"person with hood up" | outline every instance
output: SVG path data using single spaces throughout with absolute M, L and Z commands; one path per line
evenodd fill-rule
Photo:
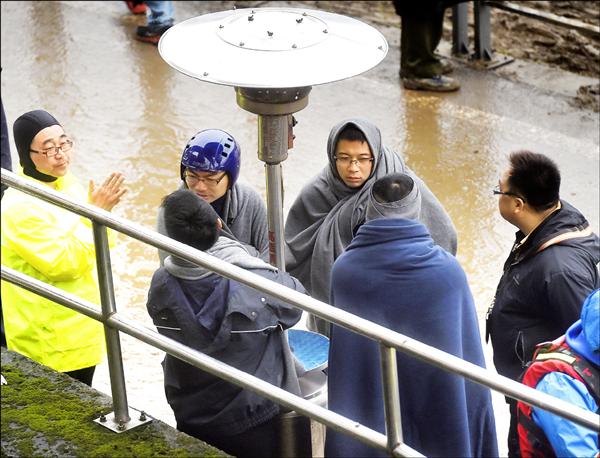
M 539 344 L 533 359 L 524 373 L 522 379 L 523 384 L 569 402 L 576 406 L 597 414 L 600 403 L 600 290 L 597 289 L 587 297 L 582 307 L 581 318 L 572 325 L 564 335 L 554 341 Z M 540 408 L 518 401 L 518 430 L 521 456 L 525 458 L 558 456 L 563 457 L 599 457 L 599 426 L 595 431 Z
M 457 234 L 452 222 L 442 205 L 422 180 L 407 166 L 399 154 L 383 145 L 380 132 L 376 126 L 365 119 L 356 118 L 344 120 L 332 128 L 327 143 L 328 165 L 302 189 L 289 211 L 285 224 L 286 260 L 286 269 L 300 280 L 312 297 L 325 302 L 329 301 L 331 266 L 351 241 L 357 227 L 364 222 L 366 205 L 372 184 L 378 179 L 391 173 L 406 173 L 414 179 L 422 197 L 422 208 L 419 219 L 428 229 L 436 243 L 454 256 L 457 249 Z M 308 328 L 328 336 L 330 324 L 324 320 L 308 314 Z
M 266 261 L 269 260 L 267 213 L 264 202 L 254 189 L 238 181 L 241 165 L 241 147 L 231 134 L 219 129 L 207 129 L 199 132 L 191 138 L 183 150 L 179 172 L 182 182 L 181 188 L 191 190 L 210 204 L 219 216 L 222 226 L 221 234 L 242 243 L 250 253 Z M 162 206 L 158 213 L 157 229 L 159 233 L 166 234 L 164 215 Z M 159 249 L 159 257 L 162 266 L 168 253 Z
M 100 304 L 96 267 L 95 249 L 91 224 L 88 219 L 10 187 L 6 192 L 2 201 L 1 220 L 1 255 L 2 265 L 18 271 L 93 303 Z M 57 371 L 65 373 L 91 386 L 95 367 L 104 359 L 105 347 L 102 324 L 86 316 L 6 281 L 2 281 L 2 296 L 8 349 L 18 352 Z M 14 138 L 24 177 L 77 200 L 87 195 L 85 190 L 69 170 L 73 153 L 73 141 L 56 119 L 46 111 L 36 110 L 21 115 L 13 124 Z M 109 212 L 120 200 L 127 190 L 123 185 L 124 177 L 119 173 L 112 173 L 101 186 L 96 187 L 93 181 L 89 181 L 88 202 Z
M 395 173 L 377 180 L 370 191 L 365 211 L 366 220 L 346 250 L 336 261 L 332 270 L 331 304 L 341 309 L 483 367 L 485 363 L 475 307 L 465 274 L 455 257 L 435 244 L 426 226 L 418 221 L 423 209 L 422 193 L 415 180 L 407 174 Z M 494 416 L 489 389 L 456 375 L 397 351 L 398 382 L 403 439 L 406 444 L 426 456 L 487 457 L 498 456 Z M 330 409 L 374 430 L 385 433 L 385 423 L 380 362 L 380 350 L 377 342 L 334 324 L 332 330 L 328 368 L 328 400 Z M 329 428 L 326 435 L 326 457 L 374 457 L 386 454 Z
M 532 357 L 537 343 L 553 340 L 564 334 L 569 326 L 579 318 L 584 299 L 600 285 L 598 266 L 600 259 L 600 248 L 598 236 L 592 232 L 589 222 L 577 209 L 560 197 L 561 176 L 557 165 L 545 155 L 523 150 L 511 153 L 508 165 L 493 192 L 498 198 L 499 214 L 518 229 L 512 249 L 504 264 L 504 270 L 497 287 L 493 302 L 487 313 L 486 330 L 486 342 L 491 336 L 494 364 L 499 374 L 517 380 Z M 516 401 L 506 397 L 511 417 L 508 436 L 508 453 L 510 457 L 519 457 Z
M 227 279 L 204 268 L 174 256 L 169 256 L 153 276 L 148 296 L 147 310 L 160 333 L 274 385 L 298 395 L 300 391 L 295 363 L 283 331 L 297 323 L 301 316 L 301 310 L 236 281 Z M 226 452 L 239 457 L 277 456 L 279 415 L 281 411 L 277 404 L 253 392 L 232 384 L 167 354 L 163 362 L 166 398 L 174 412 L 178 429 L 215 446 Z M 301 284 L 288 274 L 251 255 L 242 244 L 218 234 L 223 224 L 211 205 L 195 193 L 182 189 L 167 196 L 163 201 L 166 235 L 195 249 L 209 251 L 213 256 L 300 292 L 305 292 Z

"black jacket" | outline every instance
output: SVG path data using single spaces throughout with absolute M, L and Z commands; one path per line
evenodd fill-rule
M 393 0 L 392 2 L 397 15 L 402 16 L 422 18 L 427 18 L 434 14 L 443 14 L 446 8 L 452 7 L 460 3 L 466 2 L 468 0 L 421 0 L 417 1 L 397 0 Z
M 159 332 L 221 361 L 286 390 L 286 377 L 296 376 L 285 372 L 283 330 L 299 322 L 302 311 L 292 306 L 242 284 L 213 274 L 199 279 L 176 278 L 163 267 L 154 274 L 148 298 L 147 308 Z M 280 406 L 267 399 L 212 375 L 167 354 L 163 363 L 166 397 L 174 412 L 179 429 L 197 437 L 237 435 L 278 415 Z M 302 285 L 288 274 L 264 269 L 250 269 L 255 273 L 304 293 Z
M 523 245 L 513 249 L 504 266 L 504 272 L 497 289 L 493 305 L 488 313 L 486 339 L 491 335 L 494 354 L 494 364 L 500 374 L 516 380 L 532 357 L 536 344 L 554 339 L 565 333 L 568 327 L 579 319 L 583 302 L 589 293 L 600 286 L 598 267 L 600 260 L 600 248 L 598 236 L 590 232 L 589 223 L 580 212 L 565 201 L 561 201 L 561 209 L 553 213 L 534 230 Z M 516 235 L 515 247 L 525 236 L 519 230 Z M 542 247 L 550 242 L 549 247 Z

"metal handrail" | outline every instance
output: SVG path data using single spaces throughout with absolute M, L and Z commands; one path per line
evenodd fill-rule
M 384 347 L 401 351 L 435 366 L 459 375 L 515 399 L 523 401 L 595 430 L 600 421 L 599 416 L 562 400 L 541 392 L 418 341 L 293 290 L 173 240 L 148 228 L 132 222 L 91 205 L 76 201 L 46 186 L 2 169 L 1 178 L 3 183 L 85 217 L 91 220 L 213 271 L 228 278 L 238 281 L 343 327 L 377 341 Z M 272 400 L 292 408 L 333 428 L 350 435 L 368 444 L 388 451 L 395 456 L 417 453 L 402 443 L 389 451 L 385 435 L 371 436 L 372 432 L 353 434 L 364 429 L 345 417 L 336 424 L 329 415 L 325 415 L 320 409 L 312 409 L 300 398 L 294 396 L 294 403 L 270 385 L 262 392 L 264 382 L 238 370 L 232 368 L 228 375 L 236 374 L 234 383 L 257 392 Z M 220 362 L 180 344 L 166 345 L 164 337 L 149 329 L 130 323 L 116 313 L 102 319 L 106 325 L 120 329 L 147 343 L 154 345 L 194 365 L 219 376 L 228 373 Z M 394 400 L 386 398 L 386 416 L 395 412 Z M 216 364 L 220 369 L 204 367 L 207 361 Z M 389 434 L 401 439 L 401 433 L 387 430 Z M 389 365 L 389 358 L 384 357 L 382 368 Z M 388 370 L 383 376 L 384 382 L 390 379 Z M 9 278 L 2 267 L 2 278 Z
M 600 36 L 600 27 L 533 8 L 526 7 L 512 2 L 492 0 L 475 0 L 473 9 L 474 19 L 474 48 L 473 59 L 487 61 L 494 61 L 494 53 L 491 42 L 491 7 L 538 20 L 558 26 L 568 28 L 595 37 Z M 453 6 L 452 25 L 452 53 L 457 56 L 464 55 L 469 55 L 468 23 L 467 18 L 467 3 L 460 3 Z M 498 65 L 513 61 L 506 59 L 502 61 L 498 61 Z M 490 65 L 490 69 L 496 67 Z
M 552 13 L 510 2 L 494 0 L 485 0 L 489 6 L 509 12 L 539 20 L 544 22 L 562 27 L 569 28 L 596 38 L 600 36 L 600 26 L 585 23 L 578 20 L 560 16 Z
M 72 294 L 2 265 L 1 270 L 2 279 L 77 311 L 168 353 L 211 374 L 242 387 L 246 388 L 304 415 L 315 419 L 333 429 L 350 435 L 375 448 L 386 450 L 387 441 L 386 436 L 343 416 L 286 391 L 180 343 L 117 313 L 105 318 L 99 311 L 97 305 L 81 299 Z M 395 448 L 393 456 L 423 456 L 404 443 Z

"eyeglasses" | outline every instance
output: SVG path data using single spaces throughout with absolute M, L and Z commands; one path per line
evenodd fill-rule
M 500 186 L 498 184 L 492 191 L 494 195 L 506 195 L 513 196 L 519 198 L 525 202 L 527 201 L 521 196 L 515 193 L 509 192 L 505 192 L 500 190 Z
M 218 185 L 225 177 L 226 173 L 217 178 L 207 177 L 200 177 L 196 175 L 186 173 L 184 176 L 186 184 L 189 186 L 194 186 L 200 182 L 209 187 L 214 187 Z
M 351 164 L 355 164 L 360 167 L 364 167 L 374 160 L 372 157 L 360 157 L 356 159 L 353 159 L 349 156 L 334 156 L 335 161 L 339 164 L 346 167 L 350 166 Z
M 49 158 L 55 157 L 60 152 L 65 153 L 71 150 L 73 143 L 73 141 L 69 139 L 66 139 L 57 146 L 53 146 L 40 151 L 32 150 L 29 151 L 38 154 L 42 154 Z

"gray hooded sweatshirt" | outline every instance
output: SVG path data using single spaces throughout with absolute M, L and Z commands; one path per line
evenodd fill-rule
M 268 227 L 266 207 L 258 193 L 250 187 L 237 181 L 234 186 L 227 191 L 222 220 L 223 227 L 222 234 L 241 243 L 253 256 L 257 256 L 266 261 L 269 261 Z M 167 236 L 164 218 L 164 210 L 162 206 L 158 209 L 157 222 L 157 232 Z M 158 249 L 160 264 L 163 265 L 168 252 Z M 179 189 L 186 189 L 185 183 Z
M 286 258 L 286 268 L 294 277 L 298 278 L 312 296 L 329 303 L 331 270 L 334 262 L 350 242 L 355 231 L 365 221 L 366 211 L 372 185 L 377 179 L 394 172 L 405 173 L 413 178 L 421 195 L 421 210 L 418 220 L 427 227 L 435 243 L 455 256 L 457 249 L 457 232 L 449 216 L 439 201 L 423 181 L 407 166 L 399 154 L 382 145 L 380 130 L 366 119 L 356 118 L 342 121 L 331 130 L 327 143 L 328 165 L 302 189 L 289 211 L 285 226 Z M 338 175 L 334 156 L 339 134 L 347 124 L 353 124 L 364 134 L 374 157 L 371 175 L 360 189 L 349 188 Z M 329 323 L 309 314 L 308 328 L 329 336 Z

